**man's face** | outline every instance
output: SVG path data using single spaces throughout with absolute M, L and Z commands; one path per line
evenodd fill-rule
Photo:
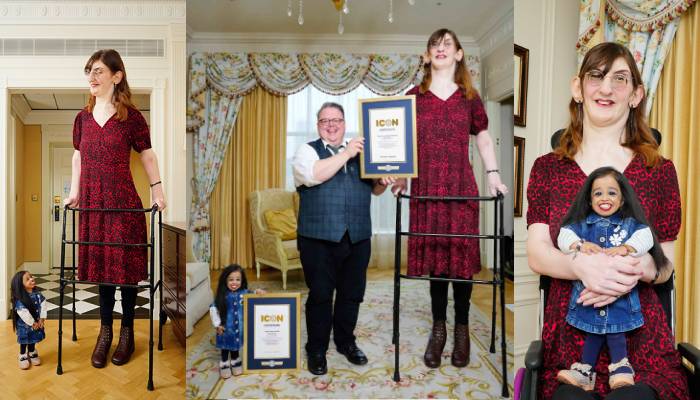
M 345 130 L 345 123 L 343 113 L 335 107 L 327 107 L 320 112 L 317 123 L 318 131 L 321 138 L 330 144 L 335 146 L 340 145 L 343 141 Z

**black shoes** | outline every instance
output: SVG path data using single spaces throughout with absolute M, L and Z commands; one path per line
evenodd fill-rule
M 326 357 L 324 353 L 317 353 L 313 354 L 308 354 L 308 369 L 312 374 L 317 375 L 325 375 L 327 372 L 327 364 Z
M 367 364 L 368 360 L 365 354 L 359 349 L 355 343 L 350 344 L 342 347 L 337 348 L 337 351 L 341 354 L 345 355 L 349 362 L 356 365 L 363 365 Z

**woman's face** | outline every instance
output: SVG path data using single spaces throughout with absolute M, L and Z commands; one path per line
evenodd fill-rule
M 457 62 L 461 61 L 463 54 L 462 50 L 458 50 L 455 42 L 450 34 L 446 34 L 443 38 L 434 44 L 430 45 L 426 56 L 430 62 L 433 69 L 453 68 Z
M 98 97 L 111 97 L 114 90 L 114 85 L 120 82 L 121 78 L 121 71 L 114 74 L 111 71 L 104 63 L 99 60 L 93 62 L 90 72 L 86 72 L 86 76 L 88 80 L 91 95 Z
M 594 126 L 604 127 L 624 123 L 627 119 L 630 112 L 630 104 L 636 107 L 643 95 L 643 89 L 640 85 L 635 91 L 632 81 L 632 75 L 629 67 L 623 58 L 619 58 L 614 61 L 609 71 L 603 74 L 604 66 L 588 71 L 584 77 L 583 82 L 579 82 L 580 87 L 574 91 L 574 98 L 580 98 L 580 94 L 576 95 L 576 90 L 583 95 L 583 106 L 585 118 L 592 122 Z
M 241 286 L 242 282 L 242 277 L 240 271 L 235 271 L 231 273 L 230 273 L 227 278 L 227 287 L 230 291 L 234 291 L 238 290 Z
M 34 277 L 28 272 L 26 272 L 23 276 L 23 280 L 22 278 L 24 289 L 28 292 L 32 292 L 34 288 L 36 285 Z
M 622 200 L 621 191 L 618 183 L 612 175 L 605 175 L 594 180 L 591 191 L 591 204 L 593 209 L 598 215 L 605 216 L 613 215 L 619 209 L 622 204 Z

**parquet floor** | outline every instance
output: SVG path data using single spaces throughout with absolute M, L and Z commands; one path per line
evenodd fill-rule
M 70 320 L 64 320 L 63 331 L 63 350 L 62 355 L 63 375 L 56 375 L 58 320 L 46 320 L 47 338 L 36 346 L 43 363 L 28 370 L 19 370 L 17 362 L 19 348 L 11 321 L 0 321 L 0 359 L 3 365 L 0 369 L 0 381 L 2 385 L 0 396 L 3 400 L 16 399 L 91 399 L 184 399 L 185 383 L 185 350 L 177 341 L 168 322 L 163 328 L 163 351 L 157 351 L 157 321 L 154 321 L 154 359 L 153 376 L 155 391 L 147 392 L 148 364 L 148 345 L 149 329 L 148 320 L 135 320 L 136 351 L 127 365 L 117 366 L 109 362 L 104 369 L 96 369 L 91 366 L 90 359 L 99 329 L 99 320 L 78 320 L 77 330 L 78 342 L 71 341 L 72 330 Z M 118 341 L 119 320 L 114 320 L 115 336 L 112 346 L 112 353 Z

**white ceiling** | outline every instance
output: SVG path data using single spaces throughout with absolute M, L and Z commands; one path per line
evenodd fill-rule
M 28 93 L 16 94 L 13 95 L 13 100 L 25 103 L 31 111 L 40 110 L 80 110 L 84 108 L 88 100 L 88 94 L 80 93 L 50 92 L 39 92 L 33 91 Z M 149 94 L 135 94 L 131 96 L 134 104 L 140 111 L 148 111 L 150 106 Z
M 389 0 L 349 0 L 350 13 L 343 16 L 344 26 L 344 35 L 418 35 L 426 37 L 439 28 L 446 27 L 456 32 L 461 37 L 466 36 L 475 41 L 479 41 L 496 22 L 514 8 L 512 0 L 415 0 L 415 5 L 409 5 L 407 0 L 393 0 L 393 23 L 389 24 L 387 18 L 389 7 Z M 331 0 L 303 0 L 304 25 L 297 23 L 299 0 L 292 0 L 293 17 L 287 17 L 287 0 L 187 0 L 187 23 L 189 32 L 252 33 L 327 34 L 337 34 L 338 14 Z

